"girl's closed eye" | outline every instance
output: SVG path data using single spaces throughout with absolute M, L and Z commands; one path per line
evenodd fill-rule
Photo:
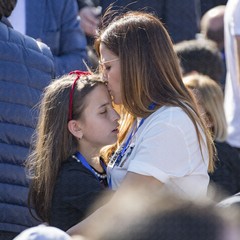
M 105 109 L 101 111 L 100 114 L 104 114 L 107 113 L 107 110 Z

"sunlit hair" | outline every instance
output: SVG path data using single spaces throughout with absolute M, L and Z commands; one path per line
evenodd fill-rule
M 221 88 L 215 81 L 208 77 L 203 75 L 195 74 L 184 77 L 184 82 L 187 87 L 193 90 L 193 94 L 194 93 L 200 106 L 204 113 L 207 122 L 212 131 L 213 136 L 216 141 L 222 142 L 226 140 L 227 136 L 227 126 L 225 114 L 223 104 L 224 99 L 223 92 Z
M 178 59 L 173 49 L 173 45 L 169 35 L 160 20 L 151 14 L 143 12 L 129 12 L 117 17 L 115 17 L 109 25 L 100 30 L 99 35 L 95 42 L 96 51 L 100 55 L 99 49 L 101 42 L 120 59 L 121 75 L 122 79 L 121 90 L 122 101 L 125 109 L 132 118 L 141 117 L 146 118 L 159 107 L 164 106 L 177 106 L 182 108 L 191 119 L 195 127 L 201 149 L 201 144 L 204 144 L 199 131 L 197 125 L 201 126 L 206 135 L 209 154 L 209 171 L 213 171 L 213 142 L 210 134 L 207 128 L 197 112 L 197 108 L 190 93 L 183 84 Z M 147 108 L 153 101 L 157 106 L 153 111 Z M 126 118 L 129 122 L 127 125 L 128 128 L 132 119 Z M 120 141 L 123 139 L 120 134 Z M 124 134 L 124 132 L 119 133 Z
M 73 83 L 76 78 L 75 74 L 71 75 L 67 75 L 55 80 L 45 89 L 43 98 L 40 104 L 40 112 L 34 144 L 34 148 L 26 163 L 29 170 L 31 181 L 29 199 L 29 203 L 34 207 L 39 218 L 44 221 L 48 222 L 51 206 L 53 191 L 56 179 L 62 164 L 65 161 L 73 154 L 77 151 L 79 142 L 77 138 L 71 134 L 68 129 L 69 97 Z M 103 83 L 98 75 L 91 75 L 87 76 L 81 76 L 75 84 L 73 96 L 72 119 L 80 119 L 87 104 L 85 100 L 87 95 L 97 86 Z

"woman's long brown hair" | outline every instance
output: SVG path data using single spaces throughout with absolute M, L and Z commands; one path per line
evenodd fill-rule
M 159 19 L 151 14 L 142 12 L 128 12 L 119 17 L 116 17 L 108 26 L 103 28 L 99 33 L 99 37 L 95 40 L 95 49 L 99 55 L 99 47 L 101 43 L 105 45 L 112 52 L 119 57 L 121 66 L 121 74 L 122 80 L 121 89 L 123 106 L 130 118 L 126 118 L 127 122 L 126 127 L 127 130 L 134 118 L 139 117 L 145 118 L 162 106 L 179 106 L 189 116 L 195 127 L 201 151 L 204 143 L 198 127 L 199 125 L 205 134 L 209 157 L 209 172 L 213 171 L 214 165 L 214 146 L 212 137 L 204 121 L 200 116 L 193 95 L 186 88 L 183 83 L 177 56 L 173 49 L 173 45 L 168 33 Z M 153 111 L 147 108 L 153 101 L 157 106 Z M 122 141 L 126 132 L 122 131 L 119 139 Z

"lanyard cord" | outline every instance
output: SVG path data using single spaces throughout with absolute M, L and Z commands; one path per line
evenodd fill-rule
M 122 149 L 118 156 L 117 157 L 116 161 L 113 164 L 112 168 L 114 168 L 116 164 L 117 165 L 118 165 L 122 159 L 122 158 L 124 155 L 130 144 L 130 142 L 132 138 L 136 133 L 140 126 L 144 123 L 145 119 L 146 118 L 142 118 L 138 126 L 137 127 L 137 122 L 135 122 L 135 125 L 134 125 L 132 130 Z M 108 184 L 110 189 L 112 189 L 112 178 L 110 173 L 110 176 L 108 178 Z M 149 110 L 153 110 L 154 109 L 156 105 L 155 103 L 151 103 L 148 108 Z M 134 132 L 135 127 L 136 129 Z
M 77 161 L 81 162 L 83 166 L 93 173 L 94 175 L 97 179 L 99 182 L 99 175 L 101 175 L 96 173 L 98 172 L 94 171 L 94 170 L 89 164 L 83 155 L 79 152 L 78 152 L 75 154 L 77 156 L 72 156 L 77 158 Z M 106 173 L 106 166 L 102 160 L 100 158 L 100 164 Z
M 145 120 L 145 118 L 142 118 L 138 126 L 137 127 L 137 122 L 135 122 L 135 123 L 132 130 L 125 143 L 114 164 L 114 165 L 118 165 L 120 162 L 125 153 L 128 148 L 130 144 L 130 142 L 133 137 L 136 133 L 137 131 L 144 122 Z M 148 108 L 149 110 L 153 110 L 154 109 L 156 105 L 155 103 L 151 103 Z M 134 132 L 135 127 L 136 129 Z
M 114 164 L 114 165 L 118 165 L 120 162 L 125 153 L 128 148 L 130 144 L 130 142 L 133 137 L 136 133 L 139 128 L 143 123 L 145 119 L 144 118 L 142 119 L 141 120 L 138 126 L 137 127 L 137 122 L 135 122 L 135 123 L 132 130 L 123 146 L 123 147 L 116 160 Z M 134 132 L 135 127 L 136 129 Z

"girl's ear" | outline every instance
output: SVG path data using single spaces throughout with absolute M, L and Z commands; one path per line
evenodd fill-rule
M 80 125 L 79 121 L 75 120 L 70 120 L 68 123 L 68 129 L 71 133 L 74 136 L 80 140 L 80 138 L 81 140 L 83 136 L 83 132 Z

